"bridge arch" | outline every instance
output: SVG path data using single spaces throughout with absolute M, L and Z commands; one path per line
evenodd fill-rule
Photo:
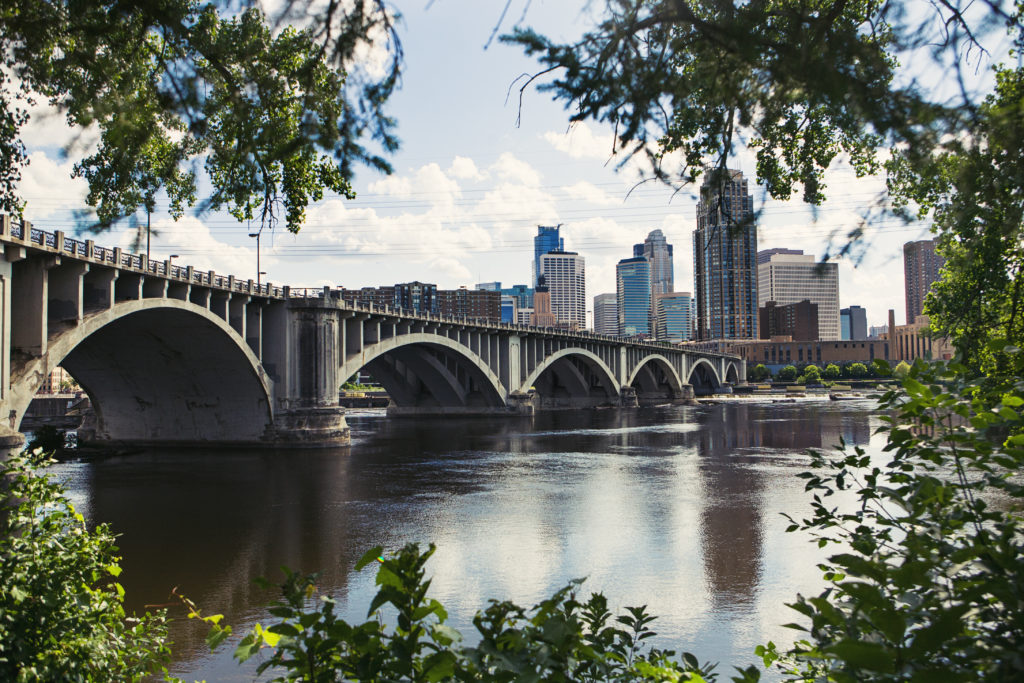
M 636 366 L 629 378 L 627 384 L 634 387 L 637 393 L 637 398 L 640 404 L 646 404 L 655 403 L 682 398 L 684 394 L 680 377 L 670 361 L 663 354 L 652 354 L 642 359 Z
M 699 358 L 690 368 L 688 379 L 688 383 L 692 385 L 695 395 L 707 395 L 713 393 L 721 387 L 722 382 L 714 366 L 707 359 Z
M 601 358 L 592 352 L 578 347 L 570 347 L 558 351 L 545 358 L 524 381 L 521 390 L 525 392 L 533 388 L 540 400 L 540 407 L 550 408 L 569 407 L 584 407 L 618 402 L 620 388 L 614 374 Z
M 506 406 L 508 391 L 497 376 L 484 360 L 465 345 L 445 336 L 429 333 L 411 333 L 382 340 L 364 348 L 361 353 L 350 358 L 340 367 L 339 376 L 346 379 L 365 367 L 387 391 L 398 410 L 407 407 L 465 410 L 500 408 Z
M 264 441 L 273 423 L 273 383 L 249 345 L 227 322 L 203 306 L 175 299 L 155 298 L 120 302 L 105 311 L 89 314 L 78 324 L 50 338 L 46 353 L 12 370 L 11 385 L 18 422 L 49 372 L 61 364 L 79 383 L 91 399 L 96 422 L 80 429 L 80 437 L 104 442 L 197 444 L 210 442 L 248 444 Z
M 740 379 L 739 369 L 737 365 L 734 361 L 727 361 L 725 367 L 724 380 L 726 384 L 735 385 L 739 383 Z

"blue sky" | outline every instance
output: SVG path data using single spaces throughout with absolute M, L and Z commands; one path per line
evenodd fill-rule
M 612 131 L 590 124 L 568 128 L 566 111 L 545 94 L 529 91 L 524 99 L 519 126 L 517 96 L 507 96 L 515 78 L 535 67 L 520 51 L 495 41 L 483 49 L 504 7 L 504 0 L 411 0 L 396 3 L 404 17 L 400 28 L 407 60 L 403 86 L 389 108 L 398 120 L 402 149 L 393 158 L 394 174 L 387 177 L 362 168 L 355 179 L 356 201 L 328 198 L 308 210 L 308 223 L 296 237 L 282 230 L 262 237 L 261 266 L 270 282 L 300 286 L 374 286 L 414 280 L 434 282 L 444 289 L 498 279 L 507 286 L 528 282 L 535 226 L 561 223 L 567 249 L 580 252 L 587 261 L 587 297 L 614 290 L 614 265 L 652 230 L 660 227 L 675 248 L 676 291 L 693 291 L 691 234 L 695 225 L 695 201 L 689 188 L 680 192 L 649 182 L 629 193 L 639 179 L 632 164 L 615 172 L 621 159 L 611 156 Z M 840 164 L 829 177 L 830 198 L 815 217 L 799 202 L 766 201 L 756 188 L 755 203 L 763 208 L 758 246 L 799 248 L 821 257 L 832 235 L 842 235 L 858 223 L 860 214 L 885 186 L 880 178 L 857 179 Z M 188 216 L 175 224 L 165 213 L 154 217 L 153 257 L 179 254 L 178 262 L 241 277 L 256 277 L 255 245 L 243 226 L 226 214 Z M 888 220 L 869 230 L 870 246 L 861 265 L 839 261 L 841 306 L 865 306 L 870 326 L 883 323 L 890 307 L 902 323 L 904 314 L 901 244 L 927 236 L 926 225 L 904 226 Z M 58 119 L 36 115 L 25 136 L 33 153 L 20 190 L 28 202 L 26 217 L 44 230 L 66 227 L 70 210 L 84 206 L 84 184 L 69 178 L 72 161 L 56 153 L 70 134 Z M 583 2 L 532 0 L 524 22 L 554 36 L 571 40 L 593 21 Z M 129 245 L 134 235 L 125 230 L 98 238 L 99 243 Z M 753 156 L 742 152 L 733 165 L 753 177 Z M 507 29 L 522 16 L 523 2 L 513 3 L 502 28 Z

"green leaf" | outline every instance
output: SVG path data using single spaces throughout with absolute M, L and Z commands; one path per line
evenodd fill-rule
M 361 570 L 373 562 L 377 561 L 383 554 L 383 546 L 376 546 L 365 553 L 356 564 L 355 568 L 357 571 Z
M 827 646 L 822 650 L 856 669 L 881 672 L 893 672 L 895 663 L 895 656 L 893 652 L 880 644 L 849 639 L 845 639 L 832 645 Z

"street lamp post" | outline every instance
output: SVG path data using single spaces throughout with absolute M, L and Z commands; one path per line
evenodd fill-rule
M 172 274 L 173 270 L 173 259 L 180 257 L 178 254 L 171 254 L 167 260 L 167 272 L 166 274 L 169 278 Z
M 266 273 L 260 270 L 260 238 L 262 230 L 261 228 L 260 230 L 254 233 L 249 233 L 249 237 L 252 237 L 256 239 L 257 253 L 257 286 L 259 286 L 261 281 L 261 275 Z

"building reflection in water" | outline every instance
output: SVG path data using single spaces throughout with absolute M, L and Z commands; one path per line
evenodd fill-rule
M 828 449 L 839 443 L 841 435 L 848 445 L 865 445 L 870 438 L 869 415 L 864 411 L 811 410 L 801 407 L 733 402 L 700 411 L 697 415 L 699 429 L 693 433 L 700 459 L 700 477 L 702 490 L 701 539 L 705 581 L 715 608 L 726 609 L 752 603 L 757 596 L 763 557 L 763 518 L 767 508 L 774 515 L 778 508 L 767 504 L 771 494 L 772 478 L 766 477 L 763 468 L 766 456 L 772 453 L 792 454 L 814 449 Z M 804 460 L 793 463 L 800 467 Z

